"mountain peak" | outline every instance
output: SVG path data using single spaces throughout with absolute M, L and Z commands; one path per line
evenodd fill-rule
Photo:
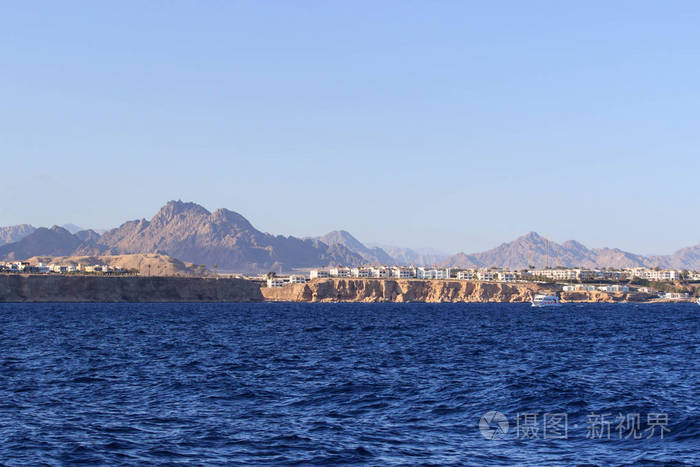
M 343 230 L 334 230 L 320 237 L 320 240 L 328 245 L 340 244 L 354 251 L 364 251 L 368 248 L 347 231 Z
M 71 236 L 73 235 L 70 231 L 63 227 L 56 225 L 55 225 L 48 229 L 58 234 L 66 236 Z
M 341 245 L 351 251 L 363 257 L 368 263 L 389 264 L 394 263 L 394 259 L 380 248 L 374 248 L 370 249 L 348 232 L 344 230 L 334 230 L 317 239 L 331 247 Z
M 545 241 L 546 239 L 538 233 L 534 231 L 532 231 L 520 237 L 520 239 L 526 240 L 529 241 L 538 242 Z
M 202 206 L 193 202 L 184 202 L 180 200 L 176 201 L 172 200 L 165 204 L 153 218 L 160 218 L 171 219 L 180 214 L 210 215 L 210 212 Z
M 219 208 L 211 214 L 212 221 L 219 223 L 226 224 L 231 226 L 235 226 L 239 229 L 246 229 L 255 230 L 252 224 L 242 215 L 234 211 L 229 210 L 224 208 Z

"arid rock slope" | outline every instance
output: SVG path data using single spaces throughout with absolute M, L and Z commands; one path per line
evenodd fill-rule
M 0 227 L 0 246 L 9 243 L 13 243 L 19 241 L 33 232 L 37 229 L 31 225 L 27 224 L 22 224 L 18 225 L 4 227 Z
M 240 279 L 120 276 L 114 277 L 95 276 L 37 275 L 14 275 L 0 275 L 0 302 L 247 302 L 263 300 L 258 283 Z
M 531 283 L 520 283 L 514 284 L 471 281 L 413 280 L 346 279 L 316 279 L 306 284 L 297 284 L 276 288 L 263 287 L 261 291 L 267 301 L 313 302 L 430 302 L 434 303 L 445 302 L 525 302 L 530 300 L 533 294 L 554 290 L 552 288 Z M 595 292 L 562 293 L 562 301 L 579 302 L 617 302 L 649 299 L 650 297 L 631 294 Z
M 239 272 L 258 272 L 289 270 L 298 267 L 310 267 L 337 264 L 357 265 L 364 263 L 364 259 L 341 245 L 327 245 L 317 240 L 272 235 L 258 230 L 240 214 L 224 209 L 211 212 L 194 203 L 170 201 L 149 221 L 144 219 L 127 223 L 102 235 L 97 242 L 99 246 L 115 254 L 144 253 L 161 252 L 181 260 L 212 267 L 216 265 L 222 270 L 231 270 Z
M 458 253 L 442 262 L 441 266 L 470 268 L 485 267 L 505 267 L 511 269 L 520 269 L 527 268 L 531 265 L 537 267 L 554 266 L 596 268 L 609 267 L 621 268 L 630 267 L 654 267 L 688 269 L 700 269 L 700 245 L 682 249 L 671 255 L 648 257 L 631 253 L 615 248 L 589 249 L 579 242 L 572 240 L 560 244 L 551 242 L 533 231 L 526 235 L 487 251 L 472 254 Z

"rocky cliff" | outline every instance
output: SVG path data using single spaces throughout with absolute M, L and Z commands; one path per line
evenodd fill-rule
M 470 281 L 414 280 L 344 279 L 316 279 L 306 284 L 289 285 L 279 288 L 261 288 L 262 294 L 268 301 L 318 302 L 334 302 L 338 301 L 349 302 L 525 302 L 530 300 L 533 294 L 553 291 L 553 287 L 530 283 L 502 283 Z M 562 301 L 573 302 L 608 302 L 641 301 L 652 298 L 637 294 L 596 292 L 561 293 Z
M 415 280 L 342 279 L 318 279 L 305 284 L 290 285 L 280 288 L 263 288 L 262 292 L 266 300 L 281 301 L 304 301 L 319 302 L 334 301 L 367 302 L 520 302 L 529 300 L 531 294 L 541 290 L 536 284 L 512 284 L 469 281 Z
M 190 278 L 166 277 L 144 277 L 134 276 L 120 277 L 41 275 L 16 275 L 0 275 L 0 302 L 247 302 L 264 300 L 256 282 L 239 279 Z

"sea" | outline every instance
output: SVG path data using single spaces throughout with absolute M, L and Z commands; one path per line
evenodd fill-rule
M 547 465 L 700 465 L 700 308 L 695 304 L 567 304 L 555 309 L 534 309 L 526 304 L 314 304 L 308 303 L 200 304 L 0 304 L 0 465 Z

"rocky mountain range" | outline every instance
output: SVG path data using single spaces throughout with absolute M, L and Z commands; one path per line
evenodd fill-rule
M 397 264 L 402 265 L 428 266 L 438 264 L 451 256 L 431 249 L 416 249 L 374 244 L 374 246 L 382 248 L 388 255 L 392 257 Z
M 20 225 L 11 226 L 5 227 L 0 227 L 0 246 L 9 243 L 13 243 L 18 241 L 30 234 L 37 229 L 31 225 L 27 224 L 22 224 Z
M 539 268 L 549 266 L 597 268 L 610 267 L 616 268 L 635 267 L 655 267 L 700 270 L 700 244 L 693 247 L 684 248 L 671 255 L 646 257 L 618 249 L 605 248 L 591 249 L 574 240 L 567 241 L 561 244 L 549 241 L 534 231 L 488 251 L 473 254 L 459 253 L 442 262 L 440 266 L 469 268 L 488 267 L 502 267 L 512 269 L 524 269 L 531 265 Z
M 317 237 L 318 240 L 330 246 L 341 245 L 362 257 L 367 264 L 392 264 L 396 262 L 396 259 L 390 255 L 381 248 L 377 247 L 367 247 L 348 232 L 344 230 L 330 232 L 320 237 Z
M 700 245 L 685 248 L 671 255 L 648 257 L 610 248 L 590 249 L 573 239 L 558 245 L 533 232 L 487 251 L 472 254 L 460 253 L 447 257 L 438 253 L 391 247 L 367 246 L 345 231 L 334 231 L 320 237 L 302 238 L 262 233 L 240 214 L 226 209 L 210 212 L 198 204 L 171 200 L 153 218 L 129 221 L 116 228 L 101 234 L 93 230 L 84 230 L 73 233 L 59 226 L 37 229 L 28 225 L 0 228 L 0 259 L 15 260 L 39 256 L 82 256 L 144 254 L 168 255 L 179 260 L 227 271 L 258 273 L 270 271 L 287 272 L 296 269 L 337 265 L 357 266 L 369 264 L 436 265 L 451 267 L 506 267 L 512 269 L 522 269 L 532 265 L 538 267 L 553 266 L 601 268 L 606 267 L 632 267 L 641 266 L 700 270 Z
M 82 240 L 81 237 L 86 238 L 91 234 L 84 232 L 79 232 L 75 235 L 60 226 L 54 226 L 50 228 L 38 228 L 18 241 L 0 246 L 0 259 L 13 260 L 21 260 L 36 256 L 53 256 L 86 255 L 98 254 L 100 249 L 93 240 Z
M 12 260 L 40 256 L 115 255 L 159 253 L 184 261 L 230 271 L 245 272 L 289 271 L 295 268 L 316 267 L 336 264 L 359 265 L 366 263 L 363 258 L 340 244 L 328 245 L 319 240 L 270 235 L 257 230 L 240 214 L 224 209 L 210 212 L 198 204 L 171 200 L 150 221 L 145 219 L 130 221 L 101 235 L 91 230 L 72 233 L 61 227 L 40 228 L 16 242 L 0 246 L 0 258 Z

